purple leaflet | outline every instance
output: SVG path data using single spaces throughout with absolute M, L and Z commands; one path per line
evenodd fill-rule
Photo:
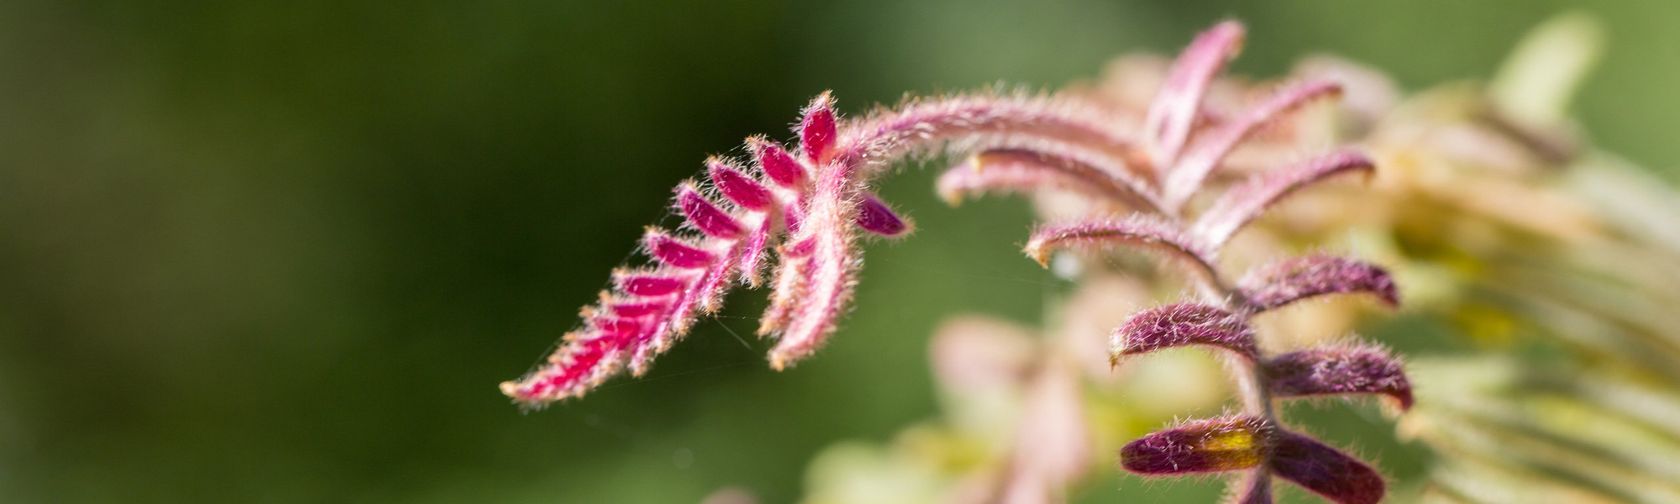
M 1319 98 L 1334 96 L 1340 93 L 1340 85 L 1324 81 L 1309 81 L 1285 88 L 1234 120 L 1199 135 L 1200 140 L 1192 146 L 1183 159 L 1177 161 L 1164 176 L 1164 201 L 1172 209 L 1178 209 L 1189 196 L 1199 189 L 1206 178 L 1233 149 L 1261 128 L 1277 121 L 1285 114 Z
M 1274 474 L 1299 485 L 1333 502 L 1341 504 L 1377 504 L 1385 493 L 1385 481 L 1374 469 L 1360 461 L 1308 436 L 1281 430 L 1276 436 L 1270 459 L 1269 466 Z
M 686 217 L 688 223 L 706 235 L 721 239 L 733 240 L 740 237 L 744 232 L 742 225 L 735 218 L 702 195 L 690 184 L 685 184 L 678 187 L 677 208 Z
M 1364 346 L 1340 348 L 1332 347 L 1311 349 L 1279 355 L 1265 362 L 1264 367 L 1273 394 L 1280 398 L 1293 398 L 1332 395 L 1361 394 L 1380 394 L 1388 396 L 1404 411 L 1413 405 L 1412 390 L 1401 363 L 1387 351 L 1378 347 Z
M 767 188 L 733 167 L 716 158 L 707 159 L 708 175 L 713 184 L 724 196 L 737 205 L 748 210 L 761 211 L 769 209 L 772 203 L 772 196 Z
M 663 312 L 669 308 L 669 302 L 662 300 L 642 300 L 620 301 L 614 300 L 608 295 L 603 293 L 602 305 L 606 308 L 606 312 L 618 317 L 631 318 L 637 318 L 655 315 Z
M 1125 245 L 1163 252 L 1201 281 L 1217 284 L 1219 278 L 1210 254 L 1198 243 L 1170 222 L 1145 215 L 1135 214 L 1123 219 L 1110 219 L 1043 226 L 1033 232 L 1023 252 L 1042 265 L 1047 265 L 1052 253 L 1057 250 L 1069 248 L 1097 248 L 1115 245 Z
M 1252 361 L 1259 356 L 1254 333 L 1242 316 L 1211 305 L 1191 303 L 1177 303 L 1139 312 L 1114 331 L 1110 340 L 1110 352 L 1113 359 L 1128 355 L 1147 353 L 1166 348 L 1193 345 L 1204 345 L 1227 349 Z
M 837 120 L 833 105 L 831 94 L 825 91 L 814 100 L 805 110 L 799 128 L 800 146 L 807 160 L 818 165 L 827 163 L 837 138 Z
M 880 236 L 897 238 L 908 234 L 912 228 L 910 221 L 894 212 L 888 205 L 873 194 L 866 193 L 860 196 L 855 222 L 861 229 Z
M 1364 292 L 1373 294 L 1389 306 L 1398 306 L 1399 300 L 1396 285 L 1385 270 L 1373 264 L 1341 257 L 1321 254 L 1288 258 L 1253 269 L 1239 283 L 1240 289 L 1252 308 L 1263 311 L 1273 309 L 1307 298 L 1330 294 Z
M 1192 229 L 1192 233 L 1211 246 L 1220 246 L 1245 225 L 1256 218 L 1270 206 L 1294 191 L 1338 174 L 1359 171 L 1369 174 L 1374 171 L 1374 165 L 1364 154 L 1349 150 L 1342 150 L 1323 155 L 1277 170 L 1253 176 L 1245 182 L 1230 189 L 1203 214 Z
M 681 239 L 673 237 L 660 230 L 650 228 L 644 234 L 643 245 L 648 255 L 663 264 L 674 268 L 689 269 L 700 269 L 712 264 L 716 259 L 714 255 L 696 245 Z
M 613 272 L 613 277 L 617 290 L 634 296 L 655 297 L 673 294 L 683 289 L 689 281 L 682 277 L 655 271 L 635 271 L 622 269 Z
M 1163 169 L 1174 164 L 1196 120 L 1205 93 L 1214 77 L 1239 53 L 1245 34 L 1244 26 L 1234 21 L 1225 21 L 1198 35 L 1192 43 L 1180 54 L 1152 103 L 1146 119 L 1146 137 L 1152 145 L 1151 154 L 1158 168 Z
M 1036 149 L 991 149 L 972 156 L 943 173 L 937 183 L 938 192 L 949 204 L 956 205 L 964 195 L 988 192 L 1028 192 L 1047 188 L 1062 189 L 1112 201 L 1140 211 L 1159 213 L 1159 204 L 1155 201 L 1148 181 L 1137 177 L 1125 165 L 1099 168 L 1102 163 L 1092 160 L 1082 160 L 1080 154 L 1072 149 L 1062 149 L 1062 153 L 1052 154 L 1040 146 Z
M 752 153 L 760 170 L 768 178 L 780 186 L 790 189 L 796 189 L 802 184 L 805 178 L 805 169 L 796 158 L 789 153 L 780 145 L 758 135 L 747 139 L 748 148 Z
M 1131 472 L 1147 475 L 1178 475 L 1239 470 L 1257 467 L 1264 462 L 1273 430 L 1265 421 L 1249 416 L 1229 416 L 1225 417 L 1189 421 L 1145 436 L 1124 445 L 1120 452 L 1122 466 Z
M 641 333 L 645 327 L 643 323 L 635 319 L 622 319 L 618 318 L 601 316 L 590 319 L 590 325 L 595 329 L 603 333 L 618 335 L 629 335 Z

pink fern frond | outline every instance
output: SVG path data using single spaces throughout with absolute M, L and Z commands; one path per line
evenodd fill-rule
M 1253 176 L 1245 182 L 1230 189 L 1205 212 L 1192 228 L 1192 232 L 1211 246 L 1220 246 L 1244 226 L 1259 216 L 1270 206 L 1297 190 L 1339 174 L 1354 172 L 1373 173 L 1374 165 L 1368 157 L 1356 151 L 1342 150 L 1314 157 L 1284 168 Z
M 641 250 L 660 267 L 636 269 L 620 268 L 612 272 L 613 293 L 603 293 L 599 304 L 584 308 L 585 326 L 565 338 L 548 362 L 519 380 L 502 384 L 503 392 L 521 403 L 533 406 L 581 395 L 626 368 L 636 375 L 646 373 L 653 358 L 668 349 L 675 339 L 685 335 L 697 315 L 715 310 L 743 254 L 743 240 L 736 239 L 751 229 L 754 236 L 768 232 L 771 223 L 767 212 L 751 212 L 737 217 L 705 197 L 693 183 L 683 183 L 677 189 L 675 209 L 685 217 L 685 225 L 700 231 L 700 238 L 679 238 L 653 228 L 644 233 Z
M 631 356 L 630 369 L 634 375 L 640 376 L 646 373 L 655 357 L 669 349 L 676 338 L 685 335 L 695 320 L 696 315 L 716 311 L 728 286 L 728 280 L 734 269 L 733 261 L 717 261 L 700 275 L 683 291 L 679 294 L 671 310 L 663 318 L 654 319 L 651 327 L 641 333 Z

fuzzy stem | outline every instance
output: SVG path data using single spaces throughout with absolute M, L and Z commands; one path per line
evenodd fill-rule
M 1227 364 L 1234 366 L 1233 371 L 1237 373 L 1236 377 L 1244 404 L 1244 412 L 1249 415 L 1259 417 L 1268 421 L 1275 420 L 1275 414 L 1268 380 L 1259 362 L 1236 358 L 1230 358 Z
M 1278 425 L 1269 379 L 1263 366 L 1264 359 L 1251 359 L 1227 353 L 1224 362 L 1237 386 L 1245 415 L 1260 419 L 1266 425 Z M 1256 312 L 1250 306 L 1240 289 L 1232 288 L 1215 269 L 1212 276 L 1198 283 L 1200 288 L 1209 301 L 1242 317 L 1245 324 L 1252 320 Z M 1273 502 L 1270 490 L 1270 469 L 1263 464 L 1256 468 L 1234 498 L 1234 502 L 1245 504 L 1269 504 Z

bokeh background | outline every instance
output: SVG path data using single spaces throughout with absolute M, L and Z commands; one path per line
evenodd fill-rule
M 901 426 L 937 413 L 926 365 L 926 336 L 943 316 L 977 310 L 1035 324 L 1054 281 L 1015 251 L 1031 220 L 1026 204 L 998 199 L 949 210 L 932 197 L 929 171 L 908 171 L 883 190 L 922 224 L 913 240 L 872 246 L 855 313 L 824 353 L 788 373 L 769 372 L 751 330 L 763 293 L 738 293 L 721 319 L 703 323 L 646 378 L 615 382 L 587 399 L 524 415 L 494 390 L 497 382 L 520 375 L 566 330 L 661 208 L 674 182 L 696 174 L 706 153 L 728 153 L 752 132 L 781 135 L 809 96 L 832 88 L 847 112 L 917 94 L 1009 83 L 1048 89 L 1095 75 L 1109 58 L 1129 50 L 1172 51 L 1218 18 L 1241 17 L 1252 35 L 1237 72 L 1276 76 L 1302 55 L 1328 51 L 1384 67 L 1408 87 L 1489 75 L 1524 30 L 1555 13 L 1584 9 L 1608 27 L 1609 53 L 1582 92 L 1577 114 L 1597 144 L 1676 179 L 1675 117 L 1680 117 L 1680 4 L 1660 1 L 1577 4 L 1556 1 L 1006 2 L 983 0 L 824 2 L 705 1 L 127 2 L 8 0 L 0 3 L 0 502 L 693 502 L 723 485 L 748 488 L 770 503 L 798 498 L 807 461 L 821 448 L 841 440 L 884 440 Z M 1327 415 L 1326 437 L 1360 446 L 1397 479 L 1417 474 L 1425 453 L 1391 440 L 1392 423 L 1373 416 Z M 1218 485 L 1145 484 L 1117 476 L 1079 499 L 1211 499 Z

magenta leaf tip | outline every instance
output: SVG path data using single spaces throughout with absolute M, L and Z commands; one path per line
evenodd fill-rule
M 896 238 L 901 237 L 909 233 L 913 227 L 910 220 L 899 215 L 877 196 L 869 193 L 864 193 L 858 203 L 856 223 L 860 228 L 879 236 Z
M 805 110 L 799 130 L 802 151 L 810 162 L 820 165 L 826 163 L 830 156 L 837 138 L 838 127 L 831 92 L 825 91 L 813 100 Z

